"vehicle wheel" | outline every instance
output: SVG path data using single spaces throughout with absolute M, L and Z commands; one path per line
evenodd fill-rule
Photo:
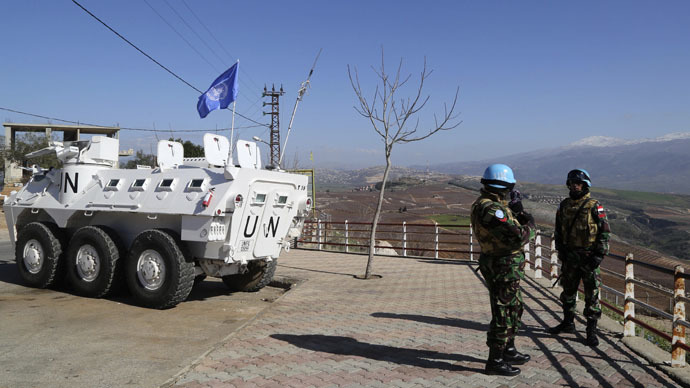
M 172 307 L 185 300 L 191 291 L 194 281 L 194 264 L 185 260 L 185 256 L 176 240 L 169 234 L 161 230 L 146 230 L 138 235 L 133 242 L 126 265 L 126 279 L 129 290 L 139 303 L 147 307 L 162 309 Z
M 107 232 L 99 227 L 87 226 L 79 229 L 71 238 L 66 252 L 67 272 L 67 278 L 77 294 L 85 296 L 98 298 L 109 294 L 114 284 L 120 261 L 120 252 L 117 245 Z
M 256 260 L 248 262 L 248 271 L 242 274 L 239 274 L 223 276 L 222 279 L 226 286 L 235 291 L 254 292 L 258 291 L 268 285 L 271 281 L 274 275 L 277 265 L 277 258 L 267 263 L 265 260 Z
M 15 256 L 21 278 L 29 285 L 38 288 L 45 288 L 55 284 L 59 279 L 60 269 L 62 257 L 62 247 L 58 238 L 48 225 L 38 222 L 32 222 L 23 227 L 18 233 L 18 237 L 15 249 Z

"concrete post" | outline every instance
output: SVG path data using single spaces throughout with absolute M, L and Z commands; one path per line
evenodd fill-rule
M 541 235 L 539 229 L 537 232 L 535 242 L 535 278 L 539 279 L 542 278 L 542 259 L 541 254 L 542 256 L 541 239 Z
M 530 265 L 531 267 L 530 260 L 530 249 L 529 242 L 528 242 L 523 246 L 523 250 L 525 261 L 525 271 L 530 270 Z
M 348 253 L 349 251 L 349 235 L 348 220 L 345 220 L 345 252 Z
M 16 162 L 11 162 L 7 159 L 5 159 L 4 183 L 10 184 L 15 183 L 21 182 L 22 176 L 22 171 L 19 167 Z M 16 131 L 13 130 L 12 127 L 6 126 L 5 129 L 5 148 L 9 150 L 14 150 L 15 146 L 16 136 Z
M 439 230 L 438 223 L 435 222 L 435 249 L 434 247 L 435 253 L 435 258 L 438 259 L 439 255 L 438 251 L 439 247 Z
M 405 257 L 407 256 L 406 247 L 407 243 L 406 226 L 406 222 L 404 221 L 402 225 L 402 249 L 403 257 Z
M 470 257 L 470 261 L 473 262 L 474 261 L 473 252 L 473 231 L 472 226 L 470 223 L 469 230 L 469 243 Z
M 558 276 L 558 266 L 557 268 L 558 260 L 558 254 L 555 247 L 555 237 L 552 233 L 551 238 L 551 244 L 550 246 L 551 256 L 550 260 L 551 264 L 550 274 L 552 279 L 556 279 Z
M 630 319 L 635 317 L 635 306 L 633 302 L 634 298 L 634 287 L 633 254 L 629 253 L 626 257 L 625 262 L 625 290 L 624 313 L 624 337 L 631 337 L 635 336 L 635 322 Z
M 686 351 L 679 345 L 685 344 L 686 332 L 685 326 L 679 324 L 679 320 L 686 320 L 685 307 L 685 303 L 681 298 L 685 298 L 685 280 L 682 276 L 684 273 L 684 268 L 679 265 L 675 267 L 674 282 L 674 295 L 675 303 L 673 311 L 673 325 L 672 348 L 672 356 L 671 367 L 685 367 Z
M 319 218 L 317 221 L 318 240 L 318 250 L 322 250 L 322 226 L 321 221 Z

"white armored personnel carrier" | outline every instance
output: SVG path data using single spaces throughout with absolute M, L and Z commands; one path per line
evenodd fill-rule
M 230 289 L 240 291 L 256 291 L 267 285 L 272 279 L 281 249 L 289 249 L 289 240 L 298 236 L 311 207 L 311 200 L 307 194 L 308 176 L 263 169 L 256 143 L 237 141 L 237 166 L 233 163 L 228 138 L 208 133 L 204 137 L 205 158 L 183 159 L 183 144 L 170 141 L 159 141 L 157 168 L 117 169 L 119 140 L 95 135 L 91 140 L 57 143 L 27 156 L 36 156 L 55 152 L 64 165 L 61 169 L 42 169 L 36 166 L 31 180 L 18 192 L 13 192 L 3 205 L 19 271 L 24 281 L 31 286 L 41 288 L 49 287 L 65 278 L 76 293 L 87 297 L 103 297 L 125 283 L 138 304 L 155 308 L 169 308 L 186 299 L 195 281 L 206 276 L 220 277 Z

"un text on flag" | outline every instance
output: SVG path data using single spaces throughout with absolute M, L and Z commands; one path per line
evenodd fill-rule
M 238 80 L 237 75 L 238 67 L 238 63 L 236 63 L 223 73 L 214 81 L 206 92 L 199 97 L 197 108 L 199 114 L 201 118 L 205 118 L 209 112 L 218 109 L 224 109 L 228 107 L 230 103 L 236 100 L 238 92 Z

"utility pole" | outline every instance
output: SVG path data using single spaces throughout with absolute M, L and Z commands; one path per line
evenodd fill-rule
M 263 112 L 264 115 L 268 114 L 272 115 L 270 127 L 270 165 L 276 168 L 280 167 L 280 159 L 281 155 L 280 150 L 280 138 L 279 115 L 279 97 L 284 94 L 282 84 L 279 91 L 275 90 L 274 84 L 269 92 L 265 85 L 262 97 L 271 97 L 271 102 L 263 102 L 263 106 L 270 105 L 271 107 L 271 112 Z

